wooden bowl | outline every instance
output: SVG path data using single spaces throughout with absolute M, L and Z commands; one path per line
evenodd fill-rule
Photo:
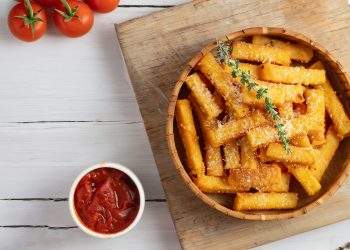
M 323 203 L 334 194 L 350 174 L 350 138 L 342 140 L 328 168 L 321 181 L 322 188 L 318 195 L 310 197 L 305 193 L 300 185 L 296 182 L 291 182 L 291 191 L 299 192 L 299 199 L 297 209 L 287 210 L 255 211 L 236 211 L 232 210 L 233 200 L 233 195 L 215 194 L 207 194 L 198 189 L 191 179 L 187 172 L 185 166 L 185 156 L 183 147 L 177 129 L 175 122 L 175 106 L 178 98 L 184 98 L 188 93 L 187 87 L 183 84 L 185 80 L 199 61 L 206 53 L 210 53 L 216 46 L 216 42 L 214 41 L 195 55 L 186 66 L 174 88 L 169 104 L 168 110 L 167 127 L 167 138 L 169 150 L 175 164 L 176 168 L 187 185 L 195 194 L 200 199 L 210 206 L 225 214 L 236 218 L 254 220 L 272 220 L 293 218 L 305 214 L 312 209 Z M 326 65 L 327 75 L 331 82 L 334 89 L 341 94 L 340 98 L 347 111 L 349 112 L 349 102 L 350 90 L 349 79 L 339 61 L 332 56 L 327 50 L 306 36 L 297 33 L 283 28 L 263 27 L 258 27 L 241 30 L 221 38 L 220 40 L 227 41 L 240 40 L 255 35 L 267 35 L 277 37 L 285 40 L 294 41 L 313 48 L 315 56 L 322 61 Z

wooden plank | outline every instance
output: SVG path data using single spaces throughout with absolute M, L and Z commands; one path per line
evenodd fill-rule
M 289 1 L 285 0 L 272 0 L 260 2 L 252 0 L 244 1 L 231 0 L 227 1 L 215 0 L 203 0 L 155 13 L 146 17 L 126 22 L 117 26 L 117 33 L 149 138 L 166 193 L 179 238 L 184 249 L 199 249 L 208 248 L 237 249 L 246 248 L 259 245 L 342 220 L 350 217 L 350 200 L 349 183 L 344 186 L 332 199 L 306 216 L 290 220 L 280 221 L 260 222 L 236 220 L 223 215 L 200 202 L 186 187 L 175 170 L 169 155 L 165 138 L 165 126 L 167 102 L 173 87 L 185 65 L 200 49 L 216 38 L 243 28 L 258 26 L 280 26 L 303 33 L 327 47 L 331 53 L 340 58 L 346 70 L 350 71 L 350 49 L 343 45 L 350 42 L 350 28 L 347 21 L 350 17 L 350 10 L 345 1 L 337 0 L 331 2 L 298 0 Z M 160 110 L 164 116 L 158 115 Z M 320 214 L 325 215 L 320 220 Z
M 161 188 L 158 174 L 156 170 L 154 160 L 150 157 L 151 153 L 141 123 L 134 123 L 96 122 L 80 123 L 73 122 L 71 123 L 41 123 L 19 124 L 8 124 L 0 123 L 0 136 L 1 140 L 0 149 L 0 170 L 5 177 L 0 183 L 0 198 L 32 198 L 43 197 L 48 198 L 67 197 L 74 178 L 84 169 L 101 161 L 119 162 L 129 167 L 139 176 L 144 186 L 147 199 L 160 199 L 165 197 Z
M 94 27 L 90 33 L 80 39 L 69 39 L 59 35 L 54 26 L 50 27 L 47 34 L 38 42 L 27 44 L 17 40 L 11 35 L 6 24 L 9 9 L 14 5 L 15 1 L 0 1 L 0 20 L 4 25 L 0 25 L 0 33 L 1 39 L 0 54 L 2 59 L 0 75 L 0 122 L 39 121 L 112 121 L 139 122 L 141 120 L 134 96 L 131 90 L 119 48 L 115 46 L 115 36 L 113 23 L 118 22 L 145 15 L 160 9 L 157 8 L 123 8 L 109 14 L 96 16 Z
M 147 202 L 142 220 L 127 236 L 109 240 L 101 240 L 88 236 L 79 229 L 31 228 L 0 228 L 0 244 L 2 249 L 13 249 L 14 245 L 18 249 L 34 249 L 38 250 L 55 249 L 74 249 L 78 250 L 107 249 L 115 249 L 116 247 L 126 249 L 134 248 L 137 249 L 162 249 L 166 248 L 170 250 L 180 249 L 168 211 L 167 203 Z M 69 215 L 67 202 L 60 202 L 56 203 L 46 202 L 6 202 L 0 201 L 0 226 L 7 225 L 47 225 L 48 222 L 50 227 L 58 227 L 75 226 Z

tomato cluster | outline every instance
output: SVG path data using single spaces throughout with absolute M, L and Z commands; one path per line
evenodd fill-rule
M 84 35 L 90 31 L 94 23 L 94 18 L 93 11 L 101 13 L 107 13 L 112 11 L 118 7 L 120 0 L 49 0 L 15 0 L 19 3 L 12 8 L 8 16 L 8 25 L 11 32 L 18 39 L 28 42 L 32 42 L 41 38 L 47 30 L 47 19 L 44 7 L 49 7 L 54 8 L 54 23 L 58 30 L 64 35 L 68 37 L 79 37 Z

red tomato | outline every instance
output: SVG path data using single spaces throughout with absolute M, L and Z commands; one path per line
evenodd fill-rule
M 59 0 L 35 0 L 35 1 L 43 6 L 46 6 L 53 7 L 58 5 L 62 2 Z
M 55 12 L 54 17 L 54 22 L 59 31 L 65 35 L 69 37 L 79 37 L 84 35 L 90 31 L 92 27 L 94 22 L 94 18 L 93 13 L 89 6 L 83 2 L 74 0 L 67 0 L 67 7 L 63 4 L 58 5 Z
M 34 3 L 30 3 L 32 10 L 27 13 L 28 8 L 23 2 L 14 6 L 11 10 L 8 16 L 8 25 L 11 32 L 15 37 L 21 40 L 28 42 L 32 42 L 37 40 L 41 38 L 44 34 L 47 28 L 47 20 L 45 12 L 40 5 Z M 29 21 L 34 20 L 33 27 L 29 24 L 25 25 L 25 21 Z
M 53 7 L 58 5 L 62 2 L 59 0 L 34 0 L 34 1 L 43 6 Z M 17 0 L 15 1 L 23 3 L 25 1 L 23 0 Z
M 120 0 L 86 0 L 87 4 L 95 11 L 101 13 L 106 13 L 110 12 L 114 10 L 118 7 Z

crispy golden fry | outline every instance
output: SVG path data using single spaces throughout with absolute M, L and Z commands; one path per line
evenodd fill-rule
M 207 53 L 199 62 L 197 65 L 199 69 L 210 81 L 218 92 L 224 99 L 227 105 L 230 105 L 236 113 L 236 117 L 243 117 L 249 112 L 249 108 L 245 105 L 241 103 L 241 95 L 239 89 L 239 87 L 232 84 L 232 79 L 231 75 L 224 71 L 221 67 L 216 61 L 214 57 L 211 53 Z
M 317 149 L 314 150 L 315 154 L 315 163 L 310 166 L 310 170 L 313 176 L 314 175 L 318 181 L 320 181 L 329 164 L 335 153 L 339 145 L 340 140 L 337 135 L 335 129 L 331 126 L 328 130 L 326 136 L 326 143 L 322 145 Z
M 263 87 L 268 89 L 267 95 L 270 99 L 273 104 L 278 105 L 283 105 L 287 102 L 296 103 L 301 103 L 305 100 L 303 95 L 305 88 L 300 85 L 293 85 L 277 84 L 271 83 L 255 80 L 255 82 L 260 86 L 256 88 Z M 249 91 L 246 86 L 242 86 L 241 89 L 242 95 L 242 99 L 243 103 L 252 106 L 260 107 L 264 107 L 265 103 L 264 98 L 260 99 L 256 98 L 256 90 Z
M 301 185 L 309 196 L 312 196 L 319 192 L 321 188 L 321 186 L 319 182 L 309 170 L 308 166 L 303 166 L 299 165 L 295 166 L 291 165 L 287 165 L 288 169 L 292 175 L 296 178 Z
M 263 114 L 260 110 L 257 110 L 240 119 L 236 120 L 231 120 L 224 124 L 220 124 L 217 129 L 215 129 L 213 138 L 210 138 L 210 145 L 217 147 L 229 142 L 241 136 L 246 133 L 250 129 L 259 126 L 265 123 L 266 119 Z
M 197 73 L 193 73 L 195 74 L 189 75 L 185 81 L 186 85 L 189 89 L 191 92 L 191 94 L 195 99 L 201 109 L 201 111 L 205 114 L 208 119 L 216 118 L 223 111 L 220 107 L 216 102 L 213 96 L 208 89 Z
M 211 141 L 215 140 L 215 129 L 217 126 L 218 120 L 216 119 L 207 119 L 202 112 L 199 107 L 194 98 L 191 95 L 187 98 L 189 98 L 192 108 L 195 112 L 199 122 L 204 139 L 207 144 L 210 144 Z
M 301 134 L 299 135 L 298 135 L 291 139 L 290 144 L 291 144 L 297 147 L 307 147 L 311 146 L 310 140 L 308 136 L 305 134 Z
M 254 153 L 248 142 L 246 137 L 243 137 L 241 140 L 241 151 L 240 155 L 241 159 L 241 168 L 258 168 L 259 164 L 255 152 Z
M 295 60 L 304 62 L 308 62 L 312 59 L 313 55 L 313 49 L 299 44 L 294 44 L 274 39 L 264 36 L 253 36 L 252 42 L 253 44 L 268 45 L 274 47 L 278 47 L 284 49 L 290 50 L 291 52 L 290 56 L 292 60 Z
M 176 117 L 177 125 L 186 153 L 188 167 L 192 175 L 200 176 L 205 174 L 205 168 L 199 144 L 198 138 L 195 127 L 194 122 L 192 111 L 190 103 L 187 99 L 182 100 L 178 100 L 176 104 Z
M 214 147 L 208 144 L 206 144 L 205 147 L 205 161 L 207 169 L 207 175 L 210 176 L 224 176 L 225 172 L 224 171 L 224 167 L 223 165 L 221 152 L 220 147 Z
M 241 166 L 240 163 L 240 155 L 238 141 L 236 140 L 234 140 L 224 145 L 223 149 L 225 158 L 225 164 L 224 168 L 227 169 L 238 168 Z
M 298 193 L 257 193 L 237 193 L 235 200 L 234 199 L 233 209 L 238 211 L 247 210 L 262 210 L 283 209 L 292 209 L 296 208 L 298 199 Z
M 214 90 L 213 95 L 212 93 L 215 102 L 220 108 L 222 110 L 226 109 L 225 108 L 225 101 L 218 91 L 216 90 Z
M 307 114 L 311 114 L 317 123 L 312 129 L 310 129 L 308 134 L 311 141 L 312 145 L 320 145 L 325 143 L 325 102 L 324 91 L 321 89 L 309 89 L 305 91 L 305 98 L 307 99 L 306 104 L 307 102 Z
M 350 121 L 348 115 L 343 106 L 335 91 L 333 89 L 328 79 L 327 79 L 324 85 L 318 87 L 324 89 L 325 98 L 326 110 L 332 120 L 333 123 L 339 137 L 342 138 L 350 135 Z M 310 68 L 317 69 L 326 69 L 321 61 L 317 61 L 317 62 L 310 66 Z
M 293 104 L 291 100 L 290 102 L 286 102 L 277 106 L 278 110 L 278 112 L 281 118 L 288 119 L 288 120 L 293 118 L 294 116 L 293 108 Z
M 303 67 L 297 67 L 281 66 L 268 63 L 264 63 L 261 70 L 260 77 L 263 80 L 280 83 L 294 84 L 313 85 L 318 85 L 326 83 L 326 77 L 325 70 L 315 69 L 306 69 Z
M 250 61 L 257 62 L 262 62 L 260 63 L 269 62 L 284 65 L 290 65 L 291 61 L 290 54 L 290 50 L 274 47 L 248 43 L 240 41 L 236 41 L 238 42 L 233 42 L 232 54 L 232 58 Z
M 233 193 L 245 191 L 249 191 L 249 189 L 245 189 L 241 187 L 237 189 L 237 187 L 234 187 L 228 183 L 227 177 L 221 177 L 209 176 L 203 175 L 198 178 L 194 179 L 194 182 L 199 189 L 203 192 L 210 193 Z
M 289 138 L 292 138 L 297 135 L 302 134 L 306 134 L 310 132 L 319 129 L 320 125 L 324 120 L 324 116 L 321 114 L 324 113 L 324 101 L 322 101 L 322 96 L 319 90 L 312 89 L 308 89 L 305 93 L 306 101 L 308 105 L 307 110 L 308 108 L 307 114 L 285 121 L 285 127 L 286 133 Z M 263 127 L 258 127 L 251 129 L 247 133 L 247 137 L 250 144 L 252 148 L 260 147 L 276 141 L 278 140 L 277 130 L 271 126 L 267 126 Z
M 239 103 L 235 103 L 232 101 L 226 101 L 226 107 L 229 107 L 227 108 L 233 111 L 234 118 L 235 116 L 237 119 L 245 117 L 249 112 L 249 106 L 241 102 Z
M 215 147 L 211 146 L 209 142 L 211 138 L 215 136 L 211 130 L 217 122 L 215 118 L 211 119 L 206 118 L 200 109 L 196 101 L 192 95 L 190 95 L 189 98 L 192 107 L 196 113 L 197 117 L 199 121 L 202 133 L 204 138 L 205 148 L 205 162 L 207 173 L 207 175 L 212 176 L 224 176 L 225 173 L 224 170 L 222 159 L 221 151 L 220 147 Z
M 245 189 L 254 188 L 258 190 L 266 188 L 276 184 L 281 184 L 281 169 L 277 166 L 263 166 L 265 167 L 254 168 L 256 169 L 246 168 L 235 168 L 230 170 L 230 174 L 228 178 L 229 184 L 234 187 Z
M 269 192 L 284 193 L 289 191 L 289 188 L 291 176 L 289 173 L 286 173 L 282 172 L 281 175 L 281 179 L 280 183 L 276 184 L 272 184 L 271 186 L 260 188 L 259 192 Z
M 318 146 L 324 144 L 326 142 L 325 137 L 324 129 L 325 131 L 324 127 L 322 130 L 324 131 L 313 131 L 309 132 L 309 137 L 312 145 L 314 146 Z
M 260 162 L 265 163 L 273 161 L 267 157 L 266 154 L 267 148 L 263 147 L 265 148 L 261 148 L 257 151 L 258 153 L 258 158 Z
M 261 69 L 260 65 L 258 65 L 247 63 L 241 63 L 240 61 L 239 67 L 241 70 L 242 71 L 249 71 L 252 79 L 257 79 L 259 78 L 260 70 Z M 224 63 L 223 68 L 225 71 L 226 72 L 231 75 L 232 69 L 226 63 L 225 65 Z M 237 77 L 238 79 L 239 81 L 239 77 Z
M 314 151 L 312 147 L 301 147 L 289 146 L 291 150 L 291 154 L 286 154 L 285 149 L 284 149 L 282 144 L 276 143 L 271 143 L 268 147 L 266 152 L 266 156 L 274 161 L 280 162 L 295 163 L 306 165 L 310 165 L 314 163 L 315 161 L 314 155 Z

